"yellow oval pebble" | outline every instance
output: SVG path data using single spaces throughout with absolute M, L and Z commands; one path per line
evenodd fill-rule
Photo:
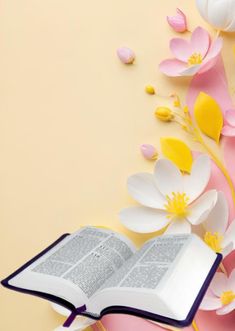
M 153 86 L 149 85 L 148 84 L 145 88 L 145 92 L 152 95 L 155 94 L 155 90 Z

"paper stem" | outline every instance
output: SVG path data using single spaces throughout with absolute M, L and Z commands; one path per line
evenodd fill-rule
M 102 331 L 106 331 L 106 330 L 101 321 L 97 321 L 97 323 L 96 323 L 98 327 L 99 330 Z
M 194 331 L 199 331 L 199 329 L 196 323 L 195 318 L 192 323 L 192 328 L 193 326 Z

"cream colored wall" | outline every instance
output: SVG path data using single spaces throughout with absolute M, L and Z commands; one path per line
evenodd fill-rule
M 0 211 L 1 233 L 0 248 L 1 262 L 0 277 L 3 278 L 63 233 L 77 230 L 81 224 L 103 224 L 120 231 L 125 231 L 118 221 L 118 210 L 133 203 L 126 192 L 126 177 L 135 172 L 152 170 L 153 164 L 144 160 L 139 153 L 139 144 L 149 142 L 158 145 L 159 135 L 172 135 L 172 127 L 176 136 L 182 136 L 177 127 L 164 125 L 154 120 L 153 110 L 159 102 L 159 98 L 147 96 L 143 91 L 146 84 L 154 84 L 162 95 L 177 90 L 183 97 L 189 80 L 168 79 L 158 71 L 157 66 L 161 59 L 169 55 L 168 41 L 174 34 L 165 22 L 165 15 L 173 14 L 177 5 L 190 16 L 190 26 L 194 27 L 202 22 L 192 0 L 169 1 L 103 0 L 98 1 L 64 0 L 1 0 L 0 5 L 0 153 Z M 1 288 L 0 301 L 0 330 L 51 331 L 62 321 L 50 308 L 48 303 L 33 297 L 17 294 Z M 126 44 L 138 54 L 134 66 L 123 66 L 116 57 L 116 48 Z M 129 234 L 138 244 L 148 237 Z M 229 52 L 226 65 L 232 64 L 232 56 Z

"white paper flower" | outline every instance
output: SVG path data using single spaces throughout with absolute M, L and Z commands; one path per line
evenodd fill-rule
M 227 279 L 226 274 L 219 272 L 216 273 L 204 298 L 200 306 L 200 310 L 216 310 L 216 315 L 224 315 L 229 313 L 235 309 L 235 268 Z
M 231 31 L 229 32 L 235 31 L 235 0 L 196 0 L 197 7 L 202 17 L 210 24 L 214 27 L 220 30 L 227 31 Z
M 191 230 L 191 224 L 197 225 L 203 222 L 207 217 L 217 201 L 217 191 L 211 190 L 201 195 L 208 183 L 211 169 L 210 160 L 206 155 L 201 155 L 194 161 L 190 175 L 182 175 L 178 168 L 170 161 L 166 159 L 161 159 L 156 162 L 154 174 L 144 173 L 140 173 L 129 177 L 127 185 L 130 195 L 143 206 L 137 206 L 124 209 L 120 213 L 121 222 L 128 228 L 133 231 L 141 233 L 148 233 L 157 231 L 167 226 L 166 233 L 189 233 Z
M 235 247 L 235 220 L 228 227 L 229 218 L 229 212 L 227 200 L 222 192 L 218 192 L 218 197 L 215 206 L 212 210 L 203 224 L 204 230 L 205 228 L 204 240 L 214 251 L 218 253 L 222 253 L 224 257 L 228 255 Z

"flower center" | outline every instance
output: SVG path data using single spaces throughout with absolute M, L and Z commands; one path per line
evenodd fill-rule
M 206 232 L 204 236 L 204 240 L 207 245 L 213 250 L 217 253 L 220 253 L 222 250 L 222 248 L 221 244 L 223 240 L 223 236 L 221 235 L 217 232 L 213 233 L 209 232 Z
M 200 53 L 196 53 L 196 52 L 192 54 L 188 59 L 188 65 L 190 66 L 200 64 L 202 63 L 202 55 Z
M 166 210 L 169 214 L 166 216 L 169 218 L 179 217 L 183 217 L 187 215 L 188 213 L 188 203 L 189 199 L 185 193 L 173 192 L 172 193 L 172 197 L 171 197 L 168 195 L 166 196 L 167 202 L 164 206 Z
M 234 301 L 235 297 L 235 293 L 234 292 L 230 290 L 231 291 L 226 291 L 222 293 L 220 298 L 221 302 L 223 305 L 227 305 Z

